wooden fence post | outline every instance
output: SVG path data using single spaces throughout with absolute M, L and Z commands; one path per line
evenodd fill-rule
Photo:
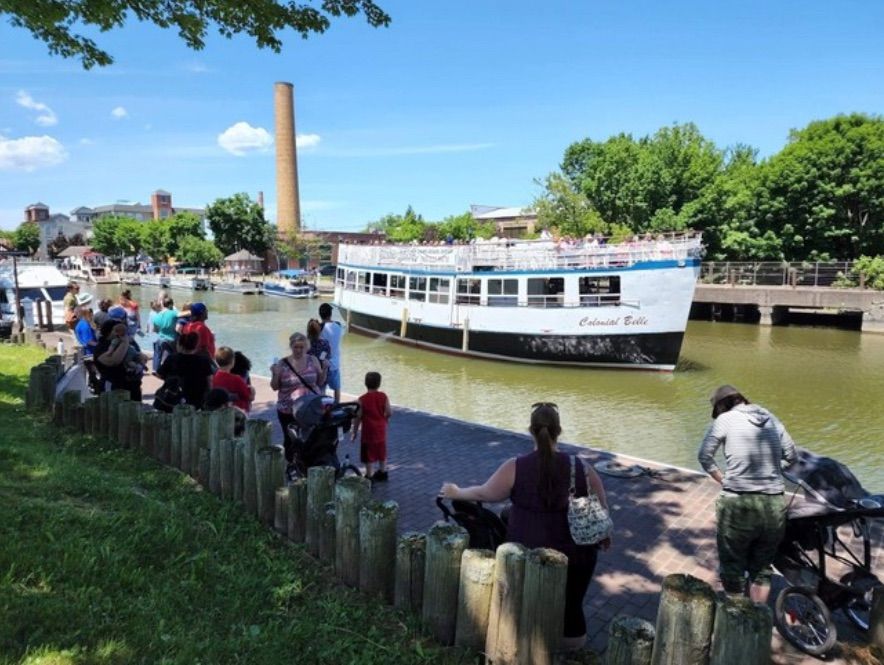
M 93 396 L 86 399 L 84 403 L 84 412 L 83 433 L 87 435 L 92 435 L 94 431 L 94 426 L 98 405 L 98 397 Z
M 96 427 L 95 436 L 99 438 L 104 438 L 107 434 L 108 422 L 109 418 L 108 414 L 110 394 L 111 392 L 107 391 L 102 393 L 98 397 L 98 405 L 96 422 L 95 423 Z
M 305 539 L 308 552 L 315 557 L 319 557 L 319 532 L 322 515 L 325 509 L 325 504 L 333 501 L 335 494 L 335 469 L 331 467 L 314 467 L 308 469 L 307 492 L 306 524 Z
M 392 604 L 394 599 L 395 567 L 390 564 L 395 561 L 397 525 L 399 511 L 398 504 L 392 500 L 381 503 L 369 503 L 360 510 L 358 531 L 359 543 L 359 589 L 366 593 L 379 596 L 388 604 Z
M 83 403 L 78 403 L 73 406 L 72 427 L 78 432 L 83 432 L 83 425 L 85 414 L 85 407 Z
M 773 626 L 771 609 L 765 605 L 757 604 L 745 597 L 730 597 L 721 593 L 716 599 L 714 623 L 711 646 L 711 665 L 745 665 L 751 663 L 769 663 L 771 659 L 771 638 Z
M 171 459 L 171 443 L 173 427 L 173 418 L 172 414 L 161 412 L 157 412 L 155 419 L 155 455 L 157 460 L 164 465 L 170 465 Z
M 495 553 L 490 550 L 480 549 L 467 549 L 462 554 L 455 637 L 455 645 L 466 648 L 474 652 L 484 651 L 488 627 L 492 588 L 494 580 Z
M 267 446 L 257 450 L 255 454 L 257 501 L 259 518 L 263 523 L 272 526 L 275 518 L 275 497 L 277 488 L 284 486 L 284 466 L 280 465 L 278 460 L 283 456 L 283 450 L 276 446 Z
M 132 416 L 129 422 L 129 427 L 127 439 L 129 444 L 129 448 L 136 449 L 140 446 L 142 425 L 147 411 L 143 404 L 139 402 L 131 402 L 135 405 L 132 409 Z
M 869 624 L 869 638 L 870 642 L 884 653 L 884 587 L 879 586 L 873 590 Z
M 200 447 L 198 453 L 198 466 L 197 481 L 203 488 L 208 489 L 210 466 L 210 454 L 209 449 Z
M 524 582 L 525 562 L 528 551 L 523 545 L 516 543 L 505 543 L 496 548 L 494 576 L 485 649 L 487 663 L 495 665 L 516 665 L 519 661 L 519 621 L 522 605 L 522 590 Z
M 336 518 L 335 559 L 335 571 L 339 579 L 349 586 L 356 587 L 359 581 L 359 515 L 361 510 L 370 500 L 371 483 L 368 479 L 357 476 L 349 476 L 341 479 L 335 486 L 334 497 Z
M 243 502 L 244 469 L 243 458 L 245 443 L 245 439 L 240 437 L 232 440 L 231 452 L 233 457 L 232 496 L 233 501 L 239 503 Z
M 652 665 L 706 665 L 709 660 L 710 644 L 715 612 L 715 596 L 710 586 L 703 581 L 689 575 L 679 574 L 672 574 L 664 577 L 655 629 L 656 634 L 652 655 Z
M 564 609 L 567 572 L 567 557 L 560 552 L 547 548 L 538 548 L 529 551 L 525 558 L 525 568 L 522 592 L 522 604 L 519 622 L 519 648 L 522 658 L 526 658 L 528 662 L 538 665 L 552 665 L 556 653 L 560 650 L 562 637 L 564 632 Z
M 394 596 L 394 605 L 397 609 L 407 611 L 419 615 L 422 609 L 426 550 L 426 535 L 418 532 L 407 532 L 398 539 L 396 552 Z
M 336 547 L 336 514 L 334 502 L 327 502 L 321 513 L 319 528 L 319 537 L 318 556 L 319 560 L 326 563 L 333 568 L 334 566 Z
M 220 454 L 220 473 L 221 495 L 222 499 L 229 501 L 233 501 L 234 469 L 234 453 L 235 443 L 234 439 L 224 438 L 219 442 Z
M 278 487 L 275 492 L 275 505 L 274 520 L 273 524 L 274 530 L 283 535 L 287 535 L 287 530 L 288 520 L 287 516 L 288 506 L 288 487 Z
M 37 367 L 38 381 L 34 397 L 35 399 L 35 410 L 51 413 L 55 402 L 55 389 L 58 377 L 57 366 L 45 362 Z
M 176 405 L 172 411 L 172 427 L 170 449 L 170 465 L 188 474 L 190 465 L 190 443 L 192 428 L 191 419 L 196 410 L 190 405 Z
M 128 400 L 117 403 L 117 431 L 116 435 L 118 443 L 122 448 L 126 449 L 132 447 L 132 443 L 130 439 L 130 422 L 132 418 L 137 418 L 137 412 L 141 407 L 140 403 Z
M 461 560 L 463 552 L 467 547 L 469 540 L 468 532 L 460 526 L 438 521 L 428 532 L 427 541 L 422 612 L 422 619 L 429 633 L 443 645 L 450 646 L 454 641 L 456 624 L 457 598 L 459 586 Z
M 157 418 L 158 412 L 150 410 L 143 413 L 141 421 L 140 444 L 141 451 L 150 456 L 154 456 L 155 435 L 157 423 Z
M 289 539 L 297 543 L 304 543 L 306 538 L 308 484 L 306 479 L 298 478 L 289 485 L 289 505 L 287 513 L 287 531 Z
M 242 455 L 243 477 L 243 501 L 246 511 L 251 515 L 257 516 L 258 512 L 257 507 L 257 489 L 254 442 L 248 437 L 243 439 Z
M 212 419 L 212 412 L 198 411 L 194 414 L 193 431 L 191 442 L 191 475 L 204 487 L 208 489 L 209 465 L 205 466 L 206 475 L 202 475 L 202 465 L 204 459 L 209 462 L 209 447 L 211 439 Z M 200 451 L 206 450 L 205 457 Z
M 217 497 L 221 498 L 221 440 L 213 436 L 209 440 L 210 469 L 209 474 L 209 491 Z
M 120 403 L 132 400 L 128 390 L 117 389 L 111 391 L 108 404 L 106 437 L 113 443 L 119 446 L 118 432 L 119 422 L 118 415 L 119 411 L 118 408 Z
M 79 390 L 66 390 L 62 396 L 62 417 L 63 425 L 67 428 L 75 428 L 75 413 L 76 407 L 80 405 L 81 399 L 81 395 Z
M 642 619 L 625 615 L 617 615 L 609 625 L 609 636 L 605 656 L 604 665 L 650 665 L 655 635 L 654 626 L 649 622 Z

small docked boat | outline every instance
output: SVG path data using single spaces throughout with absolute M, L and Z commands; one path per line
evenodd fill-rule
M 43 301 L 51 301 L 52 322 L 57 325 L 63 324 L 65 314 L 63 301 L 69 280 L 56 266 L 50 263 L 19 261 L 17 271 L 20 302 L 26 307 L 30 301 L 35 320 L 39 319 L 36 312 L 37 303 Z M 0 260 L 0 318 L 17 321 L 18 317 L 15 308 L 16 292 L 15 294 L 16 278 L 12 259 Z
M 284 297 L 296 299 L 306 299 L 318 297 L 318 292 L 315 285 L 307 281 L 308 272 L 300 270 L 283 270 L 276 273 L 276 280 L 269 280 L 264 282 L 264 293 L 268 295 Z
M 255 282 L 247 280 L 237 281 L 224 280 L 212 283 L 212 288 L 216 291 L 223 292 L 236 293 L 246 295 L 262 295 L 264 292 L 264 285 L 260 282 Z
M 209 277 L 197 269 L 193 268 L 179 268 L 174 274 L 169 277 L 169 287 L 186 289 L 200 291 L 206 291 L 211 289 L 211 283 Z
M 448 353 L 521 362 L 673 371 L 678 360 L 703 251 L 700 234 L 686 233 L 616 244 L 593 241 L 570 243 L 506 240 L 442 246 L 404 245 L 340 245 L 335 283 L 335 302 L 353 330 Z
M 141 275 L 140 276 L 140 284 L 143 286 L 156 286 L 162 288 L 170 288 L 170 277 L 159 273 L 146 273 Z
M 125 274 L 121 275 L 121 282 L 126 285 L 133 286 L 139 286 L 142 284 L 142 280 L 141 276 L 137 274 Z

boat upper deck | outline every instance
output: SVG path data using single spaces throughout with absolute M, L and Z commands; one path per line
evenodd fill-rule
M 595 239 L 572 241 L 499 239 L 459 245 L 389 244 L 365 245 L 341 244 L 338 249 L 338 264 L 351 267 L 374 267 L 378 268 L 452 272 L 578 270 L 627 267 L 640 263 L 659 261 L 684 261 L 701 258 L 702 251 L 701 234 L 693 232 L 662 236 L 652 239 L 639 239 L 618 243 L 609 243 Z

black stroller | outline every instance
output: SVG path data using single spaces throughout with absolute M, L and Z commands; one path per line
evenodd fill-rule
M 798 461 L 783 472 L 786 479 L 797 486 L 788 503 L 785 536 L 778 549 L 774 565 L 789 585 L 778 595 L 775 605 L 775 622 L 780 633 L 791 643 L 806 653 L 818 656 L 826 654 L 835 644 L 837 635 L 831 612 L 841 609 L 860 630 L 868 630 L 873 589 L 882 584 L 872 570 L 872 548 L 873 530 L 884 528 L 884 524 L 875 521 L 884 519 L 884 495 L 870 495 L 846 466 L 830 458 L 821 457 L 800 448 Z
M 484 507 L 481 502 L 457 500 L 452 500 L 450 509 L 442 497 L 436 497 L 436 503 L 442 512 L 446 522 L 452 520 L 467 530 L 470 539 L 469 548 L 489 549 L 495 552 L 499 545 L 506 541 L 507 530 L 506 513 L 501 516 Z
M 295 405 L 294 414 L 295 422 L 289 426 L 286 441 L 286 457 L 289 462 L 287 470 L 288 481 L 298 477 L 306 477 L 309 468 L 319 466 L 330 466 L 335 468 L 337 478 L 347 474 L 362 475 L 359 468 L 349 463 L 349 457 L 342 465 L 337 454 L 339 437 L 348 432 L 360 408 L 358 402 L 337 403 L 330 397 L 312 393 L 300 399 Z

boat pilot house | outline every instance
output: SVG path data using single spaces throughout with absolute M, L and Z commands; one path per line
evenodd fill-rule
M 335 300 L 355 330 L 444 351 L 515 361 L 673 370 L 677 362 L 700 265 L 701 240 L 698 234 L 684 234 L 619 244 L 581 243 L 564 247 L 549 240 L 491 242 L 462 245 L 340 245 L 335 288 Z

